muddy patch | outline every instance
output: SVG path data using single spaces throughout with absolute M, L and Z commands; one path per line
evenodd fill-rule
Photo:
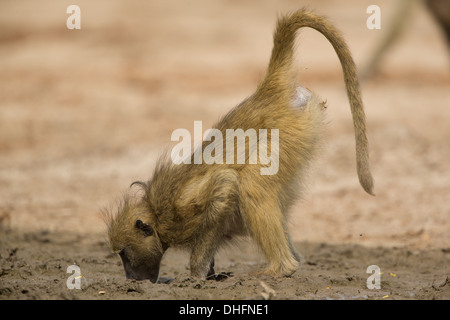
M 169 251 L 162 262 L 160 283 L 154 284 L 148 281 L 125 280 L 120 258 L 110 253 L 101 235 L 82 236 L 77 234 L 43 232 L 20 234 L 10 231 L 4 233 L 1 240 L 0 263 L 0 299 L 185 299 L 189 300 L 204 299 L 345 299 L 450 299 L 449 267 L 450 263 L 450 249 L 412 250 L 405 248 L 368 247 L 357 245 L 332 245 L 324 243 L 299 242 L 295 245 L 304 255 L 305 263 L 291 278 L 276 278 L 255 275 L 264 268 L 265 261 L 251 243 L 239 248 L 231 248 L 221 252 L 216 260 L 217 271 L 228 273 L 219 281 L 194 279 L 189 276 L 188 255 L 177 250 Z M 368 289 L 368 278 L 373 274 L 366 271 L 371 264 L 380 268 L 380 289 Z M 79 274 L 68 268 L 75 265 L 79 267 Z

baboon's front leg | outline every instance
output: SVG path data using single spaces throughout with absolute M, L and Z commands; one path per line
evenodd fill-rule
M 228 222 L 237 209 L 237 199 L 236 195 L 237 189 L 237 173 L 233 170 L 223 170 L 215 173 L 210 179 L 204 190 L 206 204 L 204 214 L 203 227 L 196 236 L 196 240 L 192 250 L 190 260 L 191 274 L 192 276 L 204 279 L 208 276 L 214 274 L 214 255 L 224 239 L 223 231 Z
M 191 275 L 201 279 L 205 279 L 215 273 L 214 268 L 214 254 L 216 250 L 217 243 L 212 239 L 203 239 L 198 242 L 196 246 L 192 251 L 190 259 L 190 263 Z
M 207 278 L 215 274 L 214 266 L 215 262 L 214 261 L 214 257 L 210 263 L 210 267 L 207 275 Z

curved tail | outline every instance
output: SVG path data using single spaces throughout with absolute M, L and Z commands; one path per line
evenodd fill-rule
M 274 88 L 283 88 L 288 91 L 292 86 L 293 72 L 292 68 L 295 40 L 297 30 L 304 27 L 312 28 L 318 31 L 324 35 L 332 45 L 341 63 L 353 120 L 356 144 L 356 149 L 357 171 L 360 183 L 366 192 L 373 195 L 373 179 L 371 174 L 369 165 L 368 144 L 366 133 L 365 115 L 356 71 L 356 67 L 348 47 L 340 33 L 332 24 L 323 17 L 314 14 L 305 10 L 300 10 L 280 18 L 277 23 L 274 35 L 274 45 L 267 72 L 265 77 L 260 86 L 273 91 L 278 91 Z

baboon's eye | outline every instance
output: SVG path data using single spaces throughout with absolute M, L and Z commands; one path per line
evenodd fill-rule
M 149 225 L 145 223 L 140 220 L 137 220 L 135 223 L 135 227 L 140 230 L 144 232 L 145 236 L 150 236 L 154 234 L 154 232 L 153 228 Z

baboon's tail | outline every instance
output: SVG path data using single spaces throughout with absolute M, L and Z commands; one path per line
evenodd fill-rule
M 292 69 L 294 49 L 296 34 L 297 30 L 304 27 L 310 27 L 320 32 L 327 38 L 334 48 L 341 63 L 353 120 L 354 126 L 356 145 L 356 149 L 357 171 L 360 183 L 366 192 L 373 195 L 373 181 L 369 166 L 368 145 L 368 141 L 366 135 L 366 130 L 365 115 L 356 71 L 356 67 L 349 50 L 343 38 L 338 30 L 329 22 L 324 17 L 316 15 L 305 10 L 300 10 L 280 18 L 277 23 L 274 35 L 274 45 L 267 73 L 260 86 L 275 92 L 277 88 L 283 88 L 289 90 L 292 85 Z

